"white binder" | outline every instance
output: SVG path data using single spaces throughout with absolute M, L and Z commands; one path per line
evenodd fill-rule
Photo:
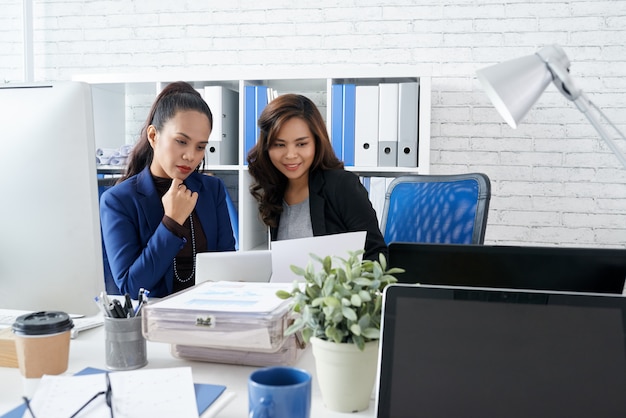
M 378 166 L 396 166 L 397 162 L 398 130 L 398 109 L 399 87 L 398 83 L 381 83 L 379 86 L 379 129 Z
M 399 84 L 398 130 L 397 167 L 417 167 L 418 133 L 418 92 L 419 86 L 417 82 L 407 82 Z
M 379 89 L 377 85 L 357 85 L 356 90 L 355 133 L 355 166 L 366 167 L 373 167 L 378 165 L 378 133 Z
M 238 93 L 223 86 L 206 86 L 204 89 L 204 98 L 209 106 L 213 116 L 213 126 L 206 152 L 206 162 L 210 165 L 230 165 L 237 164 L 238 124 Z

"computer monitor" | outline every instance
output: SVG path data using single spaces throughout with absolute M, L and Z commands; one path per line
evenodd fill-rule
M 0 154 L 0 171 L 2 198 L 0 206 L 0 308 L 24 310 L 61 310 L 71 314 L 93 315 L 99 310 L 93 299 L 104 287 L 102 250 L 99 218 L 92 103 L 90 85 L 78 82 L 55 82 L 17 85 L 8 84 L 0 87 L 0 136 L 2 143 Z
M 468 286 L 521 289 L 552 290 L 582 292 L 622 294 L 626 278 L 626 249 L 569 247 L 441 244 L 415 243 L 390 243 L 389 248 L 389 266 L 406 269 L 404 273 L 395 275 L 399 282 L 433 285 Z

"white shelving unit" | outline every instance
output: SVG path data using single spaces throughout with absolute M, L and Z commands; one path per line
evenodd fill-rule
M 431 92 L 430 77 L 421 77 L 413 72 L 412 67 L 378 67 L 374 69 L 348 68 L 341 71 L 322 68 L 313 68 L 305 70 L 261 72 L 220 74 L 212 70 L 204 74 L 100 74 L 76 75 L 73 80 L 91 83 L 94 106 L 94 123 L 96 132 L 96 148 L 117 148 L 125 144 L 133 144 L 138 137 L 141 127 L 156 96 L 163 86 L 172 81 L 185 80 L 198 89 L 215 85 L 226 87 L 239 93 L 238 164 L 207 166 L 208 171 L 223 178 L 238 209 L 239 220 L 239 248 L 244 251 L 268 247 L 267 229 L 258 218 L 257 205 L 248 190 L 252 182 L 245 164 L 243 127 L 244 121 L 244 88 L 249 85 L 265 85 L 274 89 L 280 94 L 289 93 L 300 93 L 312 99 L 326 118 L 327 124 L 331 116 L 330 101 L 332 84 L 353 83 L 357 85 L 368 85 L 382 83 L 419 82 L 418 127 L 418 167 L 345 167 L 361 176 L 377 177 L 393 177 L 405 174 L 428 174 L 430 162 L 430 96 Z

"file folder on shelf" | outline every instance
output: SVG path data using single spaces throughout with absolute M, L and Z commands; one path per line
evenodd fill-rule
M 361 85 L 363 86 L 356 86 L 355 100 L 356 104 L 355 111 L 355 166 L 364 167 L 375 167 L 378 163 L 378 135 L 379 89 L 377 85 L 370 86 Z
M 232 165 L 237 164 L 238 122 L 238 96 L 237 92 L 221 86 L 206 86 L 204 89 L 204 97 L 213 115 L 213 126 L 206 152 L 207 156 L 207 163 L 210 165 Z
M 398 83 L 381 83 L 379 86 L 379 130 L 378 166 L 396 166 L 397 162 L 398 130 Z
M 244 86 L 244 125 L 243 123 L 244 136 L 243 164 L 247 166 L 247 157 L 248 153 L 254 146 L 257 140 L 256 131 L 257 124 L 256 109 L 256 91 L 255 86 L 251 85 Z
M 356 86 L 353 84 L 344 84 L 343 87 L 343 159 L 345 166 L 355 166 L 355 100 Z
M 399 83 L 398 127 L 397 166 L 400 167 L 417 167 L 418 125 L 418 92 L 419 86 L 417 82 Z
M 256 116 L 255 120 L 256 138 L 255 143 L 258 139 L 260 134 L 260 129 L 258 125 L 258 120 L 262 112 L 269 101 L 268 96 L 268 87 L 263 85 L 259 85 L 261 86 L 256 86 Z
M 244 150 L 243 159 L 244 165 L 247 165 L 247 155 L 257 142 L 260 132 L 258 125 L 258 119 L 265 107 L 269 101 L 269 94 L 274 95 L 274 91 L 263 85 L 257 86 L 253 86 L 249 85 L 244 87 Z
M 331 143 L 336 156 L 338 159 L 343 160 L 343 84 L 333 84 L 331 88 L 331 125 L 330 123 L 331 131 Z

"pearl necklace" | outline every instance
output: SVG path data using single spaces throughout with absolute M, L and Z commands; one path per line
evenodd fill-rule
M 190 223 L 191 234 L 192 242 L 192 254 L 193 265 L 191 274 L 185 279 L 180 278 L 177 270 L 176 257 L 174 257 L 173 262 L 173 266 L 175 277 L 179 282 L 184 283 L 188 282 L 194 276 L 196 264 L 196 246 L 193 219 L 191 213 L 189 217 Z

